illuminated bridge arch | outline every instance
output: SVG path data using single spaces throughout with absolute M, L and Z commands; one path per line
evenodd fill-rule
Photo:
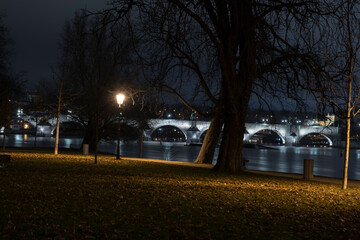
M 329 146 L 333 146 L 333 142 L 331 138 L 325 134 L 320 132 L 311 132 L 307 133 L 307 134 L 300 137 L 298 141 L 298 143 L 300 143 L 302 139 L 310 135 L 320 135 L 324 137 L 329 143 Z
M 282 144 L 285 144 L 286 141 L 284 136 L 282 136 L 281 132 L 276 129 L 263 128 L 265 129 L 261 129 L 252 134 L 249 134 L 248 139 L 248 140 L 252 139 L 255 135 L 261 132 L 268 131 L 275 133 L 278 135 L 282 142 Z
M 182 129 L 176 126 L 172 125 L 163 125 L 161 126 L 156 127 L 158 128 L 152 129 L 152 130 L 150 134 L 150 137 L 153 138 L 153 134 L 160 129 L 165 128 L 173 128 L 180 131 L 182 133 L 184 140 L 185 141 L 186 141 L 188 137 L 187 138 L 187 133 Z

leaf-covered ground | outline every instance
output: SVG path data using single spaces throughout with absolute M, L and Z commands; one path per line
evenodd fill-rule
M 58 155 L 43 153 L 18 153 L 11 153 L 12 164 L 0 169 L 0 239 L 183 239 L 360 239 L 360 187 L 351 187 L 347 190 L 341 190 L 339 185 L 335 185 L 247 173 L 237 175 L 217 173 L 206 167 L 195 167 L 157 162 L 133 160 L 124 160 L 116 161 L 114 156 L 99 156 L 99 163 L 95 165 L 92 157 L 66 154 Z

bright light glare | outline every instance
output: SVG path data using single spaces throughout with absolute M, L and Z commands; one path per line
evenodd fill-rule
M 125 97 L 125 95 L 123 94 L 117 94 L 116 96 L 117 102 L 119 106 L 119 107 L 123 104 Z

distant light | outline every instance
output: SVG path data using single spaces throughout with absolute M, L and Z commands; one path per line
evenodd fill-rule
M 173 115 L 169 114 L 168 113 L 168 117 L 171 117 Z
M 24 129 L 28 129 L 29 127 L 29 125 L 28 124 L 24 124 Z

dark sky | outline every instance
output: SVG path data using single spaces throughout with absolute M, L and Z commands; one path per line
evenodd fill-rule
M 35 86 L 37 81 L 41 79 L 51 79 L 51 75 L 50 66 L 55 64 L 59 55 L 58 48 L 60 37 L 65 21 L 71 20 L 75 11 L 84 8 L 93 11 L 100 10 L 106 7 L 107 0 L 0 0 L 0 12 L 5 14 L 4 22 L 10 31 L 10 37 L 14 40 L 12 63 L 14 71 L 17 72 L 26 71 L 25 80 L 27 80 L 27 88 L 32 90 Z

